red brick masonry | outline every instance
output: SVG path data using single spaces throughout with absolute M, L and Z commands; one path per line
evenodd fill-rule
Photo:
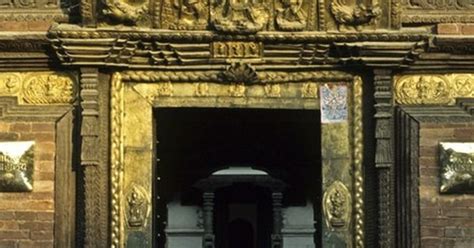
M 432 248 L 441 247 L 463 247 L 470 248 L 474 247 L 474 195 L 461 194 L 455 195 L 439 195 L 440 169 L 438 162 L 438 142 L 443 141 L 467 141 L 474 142 L 474 123 L 467 123 L 465 124 L 452 124 L 448 125 L 434 124 L 421 124 L 420 131 L 420 156 L 419 160 L 420 170 L 420 187 L 421 241 L 422 247 Z
M 45 247 L 53 247 L 54 213 L 54 173 L 55 165 L 54 161 L 55 157 L 55 122 L 0 122 L 0 141 L 20 141 L 35 140 L 35 164 L 33 188 L 33 192 L 29 193 L 0 193 L 0 248 L 9 247 L 17 247 L 21 248 L 32 247 L 36 248 Z

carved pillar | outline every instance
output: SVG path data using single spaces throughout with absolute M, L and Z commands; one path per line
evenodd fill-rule
M 82 123 L 81 124 L 81 164 L 83 172 L 84 202 L 84 220 L 85 227 L 84 247 L 99 247 L 101 238 L 106 238 L 99 235 L 103 232 L 99 230 L 100 226 L 101 187 L 99 165 L 99 106 L 98 77 L 98 70 L 95 68 L 81 68 L 80 90 Z
M 203 194 L 203 221 L 204 231 L 203 244 L 203 248 L 214 248 L 215 244 L 214 243 L 213 222 L 214 199 L 215 195 L 216 194 L 209 192 L 207 192 Z
M 281 248 L 282 246 L 282 238 L 281 234 L 282 224 L 282 204 L 283 194 L 280 192 L 274 192 L 273 194 L 272 192 L 272 196 L 273 202 L 272 200 L 273 210 L 273 225 L 272 244 L 272 248 Z
M 376 129 L 375 130 L 376 144 L 375 165 L 378 170 L 379 188 L 379 242 L 380 246 L 385 248 L 394 247 L 394 193 L 393 142 L 393 123 L 392 86 L 391 70 L 381 70 L 375 69 L 374 76 L 375 94 L 374 92 L 376 114 L 375 112 Z
M 80 93 L 81 101 L 82 117 L 81 134 L 82 140 L 81 165 L 86 166 L 95 166 L 99 164 L 99 154 L 96 148 L 99 136 L 99 117 L 98 94 L 99 96 L 98 87 L 98 68 L 81 68 L 81 89 Z

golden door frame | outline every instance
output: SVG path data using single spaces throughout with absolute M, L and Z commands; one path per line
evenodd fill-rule
M 116 73 L 112 76 L 111 95 L 111 156 L 110 179 L 111 197 L 110 228 L 111 247 L 126 248 L 130 238 L 139 239 L 150 248 L 152 244 L 152 197 L 153 168 L 155 161 L 154 146 L 155 142 L 154 131 L 153 108 L 162 107 L 211 107 L 307 109 L 320 110 L 318 88 L 328 82 L 333 82 L 347 87 L 348 120 L 338 123 L 321 123 L 322 185 L 322 236 L 328 238 L 322 245 L 335 240 L 343 241 L 349 247 L 364 247 L 364 199 L 362 104 L 362 81 L 360 77 L 350 75 L 341 81 L 341 77 L 328 77 L 323 73 L 315 72 L 317 76 L 304 81 L 247 85 L 241 84 L 227 84 L 207 82 L 174 82 L 167 80 L 160 80 L 160 77 L 136 76 L 137 72 L 128 72 Z M 296 72 L 289 76 L 300 75 Z

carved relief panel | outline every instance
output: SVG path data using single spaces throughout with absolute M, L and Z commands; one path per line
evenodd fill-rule
M 316 26 L 317 18 L 317 0 L 160 0 L 150 1 L 106 0 L 103 14 L 111 20 L 110 24 L 117 24 L 134 25 L 164 29 L 179 30 L 212 30 L 223 33 L 232 34 L 244 34 L 255 33 L 259 31 L 294 31 L 313 30 Z
M 327 30 L 350 31 L 372 30 L 378 28 L 399 27 L 400 4 L 398 0 L 386 1 L 369 0 L 365 1 L 349 0 L 139 0 L 135 1 L 129 0 L 105 0 L 104 4 L 103 13 L 109 20 L 111 24 L 135 25 L 153 28 L 177 30 L 211 30 L 227 34 L 250 34 L 262 31 L 323 31 Z
M 474 11 L 474 2 L 469 0 L 435 0 L 437 1 L 429 0 L 401 0 L 404 14 L 401 19 L 405 23 L 436 23 L 440 22 L 444 23 L 455 22 L 470 22 L 474 21 L 474 17 L 471 12 Z
M 384 1 L 370 0 L 366 1 L 348 0 L 326 0 L 326 20 L 325 22 L 327 30 L 337 30 L 343 32 L 356 32 L 366 30 L 373 30 L 379 28 L 397 27 L 396 20 L 397 18 L 394 9 L 396 6 L 396 1 Z
M 0 0 L 0 20 L 5 21 L 35 21 L 39 20 L 44 21 L 63 21 L 67 20 L 67 8 L 72 4 L 70 0 Z

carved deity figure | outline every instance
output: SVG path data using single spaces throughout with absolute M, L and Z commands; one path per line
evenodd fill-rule
M 178 11 L 178 28 L 192 28 L 194 29 L 199 28 L 203 28 L 206 24 L 206 20 L 205 13 L 206 7 L 202 0 L 175 0 L 174 6 Z
M 129 209 L 129 213 L 128 222 L 130 226 L 135 227 L 142 226 L 144 221 L 143 216 L 144 218 L 144 201 L 136 190 L 137 189 L 133 189 L 133 190 L 128 198 Z
M 262 30 L 268 22 L 269 13 L 262 3 L 259 3 L 253 0 L 218 0 L 214 3 L 214 7 L 212 12 L 213 16 L 213 24 L 216 29 L 220 31 L 238 33 L 253 33 Z
M 276 18 L 276 22 L 279 29 L 287 31 L 298 31 L 304 29 L 306 25 L 306 14 L 303 8 L 302 9 L 303 0 L 281 0 L 283 8 L 279 9 Z

